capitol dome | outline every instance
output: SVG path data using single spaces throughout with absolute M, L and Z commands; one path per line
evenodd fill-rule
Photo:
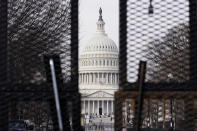
M 89 40 L 81 54 L 79 58 L 79 87 L 80 91 L 83 95 L 87 95 L 88 93 L 92 93 L 102 89 L 102 90 L 113 94 L 113 92 L 117 90 L 118 86 L 118 76 L 119 78 L 118 71 L 119 70 L 118 63 L 118 49 L 114 41 L 108 37 L 106 33 L 105 32 L 104 27 L 105 23 L 102 17 L 102 11 L 100 8 L 99 12 L 100 14 L 97 24 L 97 28 L 96 32 L 93 37 Z
M 102 18 L 102 11 L 100 7 L 99 13 L 100 15 L 97 23 L 97 29 L 95 34 L 94 35 L 88 42 L 85 46 L 80 56 L 79 57 L 79 92 L 81 93 L 82 97 L 81 103 L 82 105 L 82 113 L 84 114 L 88 113 L 89 114 L 93 113 L 94 114 L 113 114 L 114 98 L 114 92 L 118 90 L 119 76 L 119 66 L 118 55 L 119 57 L 118 49 L 114 41 L 108 37 L 106 33 L 105 32 L 104 27 L 105 23 Z

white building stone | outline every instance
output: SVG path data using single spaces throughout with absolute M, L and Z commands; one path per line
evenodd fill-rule
M 106 33 L 105 32 L 104 27 L 105 23 L 102 18 L 102 11 L 100 7 L 99 13 L 100 15 L 97 23 L 97 28 L 96 32 L 86 45 L 79 58 L 79 90 L 82 95 L 81 107 L 82 109 L 82 114 L 100 114 L 102 111 L 102 115 L 104 114 L 109 115 L 113 113 L 114 111 L 114 92 L 118 90 L 119 76 L 119 67 L 118 56 L 119 54 L 118 49 L 114 41 L 108 37 Z

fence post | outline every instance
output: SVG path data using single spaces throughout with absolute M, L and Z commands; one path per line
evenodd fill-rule
M 7 0 L 1 0 L 0 3 L 0 89 L 6 88 L 7 72 L 7 38 Z M 8 103 L 9 103 L 8 99 L 5 95 L 5 94 L 1 92 L 0 97 L 0 130 L 4 131 L 8 130 Z
M 146 69 L 146 62 L 142 61 L 141 60 L 139 66 L 138 81 L 138 87 L 139 91 L 138 98 L 138 109 L 137 116 L 136 120 L 137 118 L 137 124 L 136 122 L 137 126 L 137 131 L 140 131 L 141 121 L 141 116 L 143 101 L 143 88 L 145 79 Z

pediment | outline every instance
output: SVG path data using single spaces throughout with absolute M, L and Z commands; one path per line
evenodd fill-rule
M 84 96 L 87 97 L 100 98 L 106 97 L 104 98 L 109 97 L 110 98 L 114 96 L 115 95 L 102 91 L 99 91 L 95 92 L 91 94 Z

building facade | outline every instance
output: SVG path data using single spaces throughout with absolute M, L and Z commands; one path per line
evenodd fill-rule
M 105 115 L 109 115 L 113 114 L 114 110 L 114 92 L 118 90 L 119 76 L 119 67 L 118 56 L 119 54 L 118 49 L 114 41 L 109 38 L 105 32 L 104 25 L 105 27 L 105 23 L 102 17 L 102 10 L 100 7 L 99 14 L 99 18 L 96 24 L 97 24 L 97 28 L 96 32 L 93 37 L 89 40 L 81 54 L 79 58 L 79 90 L 82 95 L 81 105 L 82 111 L 81 109 L 82 114 Z

